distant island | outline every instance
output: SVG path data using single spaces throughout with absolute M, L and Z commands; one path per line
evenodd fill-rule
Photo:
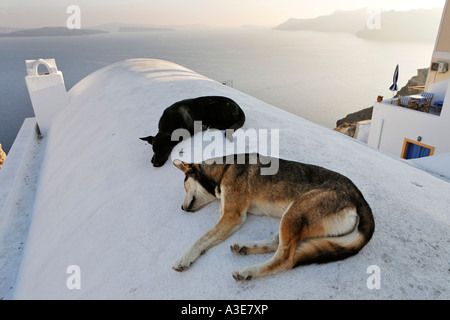
M 0 26 L 0 33 L 8 33 L 18 31 L 23 29 L 18 28 L 10 27 L 8 27 Z
M 442 12 L 442 8 L 436 8 L 432 9 L 419 9 L 402 12 L 394 11 L 381 11 L 379 16 L 380 28 L 368 28 L 367 24 L 374 12 L 367 9 L 361 9 L 350 11 L 343 11 L 339 10 L 329 15 L 322 16 L 312 19 L 299 19 L 291 18 L 277 26 L 273 29 L 290 31 L 301 30 L 328 32 L 338 32 L 351 33 L 361 38 L 370 40 L 385 41 L 434 42 L 440 23 Z
M 113 33 L 117 32 L 121 33 L 134 32 L 156 32 L 175 31 L 178 29 L 203 29 L 209 27 L 206 25 L 196 24 L 176 25 L 172 26 L 144 24 L 130 24 L 113 22 L 115 23 L 110 23 L 87 28 L 75 29 L 69 29 L 65 27 L 46 27 L 31 29 L 25 29 L 0 26 L 0 37 L 33 37 L 56 36 L 69 36 L 90 35 L 108 33 Z
M 147 32 L 166 31 L 175 31 L 175 29 L 174 28 L 154 27 L 141 27 L 125 26 L 121 26 L 118 28 L 118 32 Z
M 275 27 L 275 29 L 292 31 L 297 30 L 317 31 L 328 32 L 342 32 L 355 33 L 360 30 L 365 26 L 368 15 L 366 9 L 358 9 L 360 10 L 348 11 L 343 11 L 339 10 L 329 15 L 321 16 L 311 19 L 299 19 L 291 18 Z
M 100 30 L 92 29 L 69 29 L 65 27 L 45 27 L 41 28 L 22 30 L 4 33 L 0 33 L 0 37 L 33 37 L 54 36 L 72 36 L 89 35 L 106 33 L 108 32 Z
M 207 25 L 196 24 L 178 25 L 163 25 L 141 24 L 133 24 L 117 22 L 112 22 L 114 23 L 109 23 L 90 27 L 93 29 L 101 30 L 113 33 L 116 32 L 145 32 L 168 31 L 175 31 L 179 29 L 200 29 L 207 28 Z

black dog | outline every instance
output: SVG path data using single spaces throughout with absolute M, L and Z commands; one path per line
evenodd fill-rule
M 194 133 L 194 121 L 201 121 L 203 131 L 209 128 L 213 128 L 221 130 L 232 129 L 234 130 L 242 127 L 245 121 L 245 114 L 236 102 L 228 98 L 220 96 L 207 96 L 198 98 L 183 100 L 175 103 L 166 109 L 159 121 L 158 128 L 158 133 L 154 136 L 150 136 L 139 139 L 149 142 L 152 146 L 154 154 L 151 160 L 154 167 L 160 167 L 166 162 L 172 150 L 179 141 L 172 141 L 171 136 L 173 131 L 180 128 L 187 129 L 192 136 Z

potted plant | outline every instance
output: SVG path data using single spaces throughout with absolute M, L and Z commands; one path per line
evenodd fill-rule
M 377 100 L 379 102 L 381 102 L 383 100 L 383 96 L 378 95 Z

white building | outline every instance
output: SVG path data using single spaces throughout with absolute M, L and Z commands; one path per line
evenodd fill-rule
M 439 155 L 439 159 L 447 159 L 444 161 L 414 160 L 417 165 L 433 163 L 439 165 L 429 169 L 435 172 L 450 171 L 450 157 L 445 154 L 450 154 L 450 93 L 450 73 L 448 69 L 450 62 L 450 9 L 447 2 L 443 11 L 440 27 L 432 57 L 427 81 L 423 91 L 433 93 L 432 106 L 429 112 L 407 108 L 399 105 L 399 99 L 390 99 L 379 102 L 375 102 L 373 112 L 368 144 L 381 150 L 404 159 L 412 159 Z M 418 102 L 417 96 L 412 96 L 414 102 Z

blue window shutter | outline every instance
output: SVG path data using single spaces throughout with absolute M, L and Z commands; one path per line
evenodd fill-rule
M 430 149 L 423 147 L 421 147 L 420 154 L 419 158 L 420 157 L 425 157 L 429 156 L 430 152 Z
M 413 143 L 409 143 L 408 141 L 407 148 L 405 156 L 405 159 L 414 159 L 424 157 L 426 157 L 430 155 L 430 149 Z

